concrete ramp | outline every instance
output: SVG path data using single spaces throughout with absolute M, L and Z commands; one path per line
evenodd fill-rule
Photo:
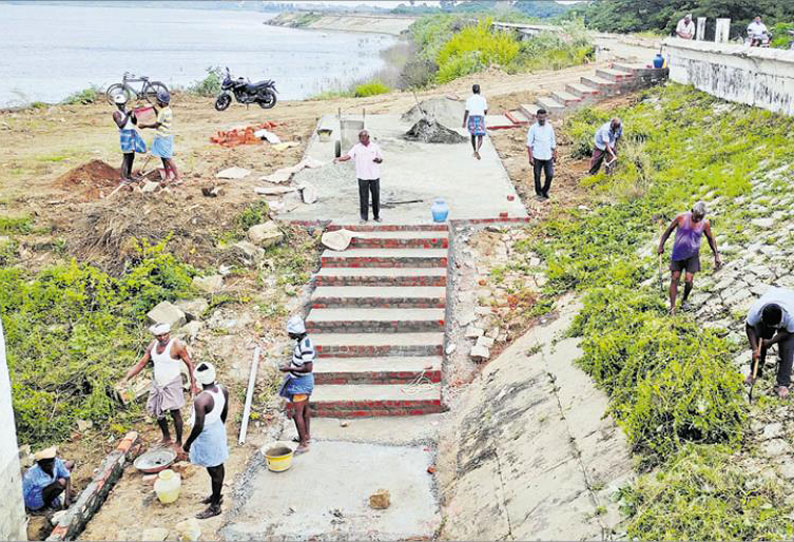
M 604 417 L 608 398 L 594 387 L 588 376 L 572 364 L 581 354 L 577 339 L 562 339 L 578 309 L 577 303 L 561 303 L 559 318 L 548 324 L 535 327 L 484 368 L 479 379 L 462 392 L 458 404 L 452 406 L 452 418 L 442 436 L 439 452 L 439 470 L 444 503 L 442 538 L 472 540 L 514 539 L 519 540 L 590 540 L 608 538 L 619 519 L 618 507 L 609 497 L 632 478 L 632 463 L 624 436 L 609 417 Z

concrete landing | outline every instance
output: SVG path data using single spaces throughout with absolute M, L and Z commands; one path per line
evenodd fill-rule
M 322 441 L 313 443 L 310 453 L 294 458 L 292 469 L 281 473 L 267 471 L 261 453 L 256 463 L 252 465 L 238 490 L 241 497 L 234 500 L 242 504 L 229 514 L 229 522 L 219 533 L 224 540 L 385 540 L 432 539 L 440 525 L 439 506 L 432 487 L 432 476 L 427 473 L 427 468 L 433 461 L 432 454 L 422 446 L 400 446 L 332 441 Z M 386 510 L 372 510 L 368 504 L 368 497 L 380 488 L 390 491 L 392 505 Z
M 446 144 L 417 143 L 404 140 L 400 137 L 412 126 L 397 115 L 368 115 L 366 117 L 366 126 L 374 140 L 380 145 L 384 155 L 384 162 L 381 167 L 381 189 L 382 217 L 385 224 L 404 224 L 431 222 L 430 208 L 435 198 L 444 198 L 450 208 L 449 219 L 497 218 L 505 211 L 509 217 L 527 217 L 526 212 L 488 136 L 484 141 L 480 161 L 473 158 L 470 143 Z M 358 188 L 352 162 L 301 171 L 293 177 L 296 184 L 306 180 L 317 188 L 318 201 L 311 205 L 302 205 L 290 212 L 278 215 L 283 220 L 311 221 L 331 219 L 337 222 L 358 222 Z M 314 135 L 307 148 L 306 155 L 327 163 L 334 158 L 334 140 L 339 132 L 339 124 L 334 114 L 322 118 L 320 126 L 333 129 L 331 141 L 322 142 Z M 412 200 L 422 200 L 417 203 L 403 203 Z M 341 152 L 346 153 L 349 149 L 344 147 Z

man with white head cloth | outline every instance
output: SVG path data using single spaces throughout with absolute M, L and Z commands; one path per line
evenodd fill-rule
M 310 433 L 310 413 L 309 400 L 314 387 L 313 365 L 316 355 L 313 344 L 307 333 L 303 319 L 296 315 L 288 319 L 287 330 L 289 337 L 295 341 L 291 362 L 279 368 L 286 375 L 279 392 L 280 396 L 288 400 L 288 413 L 294 420 L 298 434 L 299 445 L 293 453 L 300 454 L 309 451 Z
M 182 386 L 181 363 L 185 364 L 190 376 L 191 390 L 194 394 L 199 392 L 193 373 L 193 365 L 185 345 L 180 341 L 170 336 L 170 324 L 159 323 L 150 328 L 150 332 L 155 336 L 155 340 L 148 346 L 143 356 L 127 373 L 121 382 L 123 384 L 138 374 L 151 361 L 153 368 L 153 380 L 147 404 L 147 409 L 151 416 L 156 418 L 162 432 L 162 444 L 167 445 L 174 444 L 171 438 L 165 413 L 170 413 L 173 420 L 176 436 L 175 446 L 178 452 L 182 451 L 183 422 L 180 411 L 185 402 Z
M 203 362 L 196 367 L 195 377 L 203 389 L 194 399 L 194 416 L 193 427 L 184 447 L 192 463 L 206 468 L 211 480 L 211 494 L 201 502 L 209 506 L 195 517 L 205 519 L 221 514 L 222 493 L 221 494 L 225 472 L 224 464 L 228 457 L 228 450 L 225 423 L 227 418 L 229 397 L 228 390 L 216 383 L 216 370 L 211 363 Z
M 671 314 L 675 313 L 678 284 L 682 270 L 686 271 L 684 294 L 682 300 L 682 309 L 687 311 L 690 307 L 687 301 L 693 287 L 694 274 L 700 270 L 699 253 L 702 235 L 705 234 L 714 255 L 714 265 L 717 270 L 722 265 L 715 238 L 711 232 L 709 220 L 705 219 L 706 209 L 704 202 L 697 202 L 690 212 L 680 214 L 674 219 L 661 237 L 657 251 L 659 255 L 663 254 L 665 242 L 674 230 L 677 229 L 671 257 L 670 270 L 672 274 L 669 292 Z

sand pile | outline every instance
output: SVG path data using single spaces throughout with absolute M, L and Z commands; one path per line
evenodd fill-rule
M 59 177 L 57 183 L 61 186 L 68 188 L 77 185 L 87 185 L 103 187 L 104 186 L 114 186 L 118 184 L 120 177 L 120 171 L 101 160 L 95 159 L 70 170 Z
M 436 120 L 421 118 L 403 135 L 403 138 L 412 141 L 417 141 L 429 143 L 440 143 L 451 144 L 464 142 L 468 139 L 455 131 L 445 127 Z
M 426 116 L 446 127 L 454 127 L 462 125 L 465 108 L 464 102 L 444 97 L 438 97 L 425 100 L 416 105 L 401 116 L 401 119 L 408 122 L 415 123 Z

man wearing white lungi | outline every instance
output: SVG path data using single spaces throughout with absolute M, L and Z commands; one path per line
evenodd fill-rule
M 196 380 L 202 385 L 203 391 L 194 398 L 193 427 L 184 447 L 192 463 L 206 468 L 210 477 L 212 494 L 201 501 L 209 507 L 195 516 L 199 519 L 205 519 L 219 515 L 221 511 L 222 496 L 221 492 L 225 473 L 224 463 L 228 457 L 228 450 L 225 423 L 228 412 L 228 390 L 216 383 L 216 372 L 213 365 L 203 361 L 197 367 L 195 373 Z
M 182 387 L 181 362 L 186 365 L 190 376 L 191 390 L 194 394 L 199 392 L 193 372 L 193 365 L 185 345 L 180 341 L 170 337 L 170 325 L 161 323 L 151 327 L 150 332 L 155 336 L 155 340 L 149 346 L 140 360 L 128 372 L 122 380 L 122 385 L 135 376 L 151 361 L 153 366 L 153 380 L 147 404 L 147 409 L 151 416 L 156 418 L 162 432 L 162 444 L 167 445 L 174 444 L 171 438 L 165 413 L 170 412 L 174 425 L 176 436 L 175 447 L 178 453 L 182 453 L 183 422 L 180 409 L 186 404 Z

